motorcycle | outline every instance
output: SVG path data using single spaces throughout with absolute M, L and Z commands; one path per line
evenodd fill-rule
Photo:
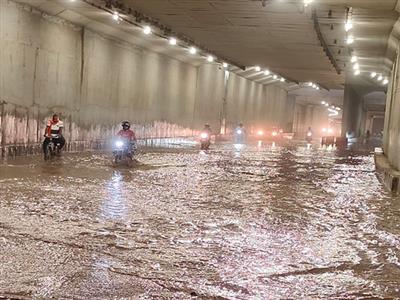
M 245 141 L 245 133 L 243 129 L 236 129 L 234 133 L 234 140 L 236 144 L 243 144 Z
M 61 145 L 59 141 L 60 136 L 51 136 L 47 138 L 51 139 L 50 140 L 44 152 L 44 159 L 47 160 L 53 159 L 56 156 L 60 156 L 61 154 Z
M 113 161 L 116 165 L 117 164 L 123 161 L 126 161 L 128 165 L 131 165 L 133 161 L 133 157 L 134 153 L 136 150 L 136 145 L 132 145 L 130 141 L 128 141 L 121 139 L 119 139 L 114 142 L 113 149 Z
M 209 150 L 211 143 L 210 138 L 211 140 L 210 134 L 206 132 L 202 132 L 200 135 L 200 140 L 201 150 Z

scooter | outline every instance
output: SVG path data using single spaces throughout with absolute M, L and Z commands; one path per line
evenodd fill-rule
M 200 140 L 201 150 L 205 150 L 205 151 L 209 150 L 210 144 L 211 146 L 211 140 L 210 142 L 211 137 L 210 137 L 209 133 L 205 132 L 202 132 L 200 135 Z
M 122 139 L 118 139 L 114 142 L 113 147 L 113 161 L 115 164 L 119 164 L 121 162 L 126 161 L 129 167 L 131 165 L 133 161 L 133 157 L 136 150 L 136 145 L 130 145 L 132 144 L 128 141 Z
M 59 142 L 55 142 L 59 139 L 59 136 L 53 136 L 49 137 L 50 141 L 47 146 L 44 152 L 44 159 L 47 160 L 53 159 L 56 156 L 60 156 L 61 154 L 61 145 Z

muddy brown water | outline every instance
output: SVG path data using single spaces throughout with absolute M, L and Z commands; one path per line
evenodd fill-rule
M 102 153 L 68 154 L 50 163 L 43 162 L 39 157 L 21 158 L 0 163 L 0 296 L 21 299 L 75 298 L 74 299 L 325 299 L 400 298 L 400 200 L 387 193 L 377 178 L 372 155 L 366 152 L 332 151 L 293 145 L 283 147 L 247 146 L 239 149 L 229 145 L 215 145 L 208 155 L 194 150 L 156 151 L 139 154 L 139 163 L 132 168 L 111 166 L 109 155 Z

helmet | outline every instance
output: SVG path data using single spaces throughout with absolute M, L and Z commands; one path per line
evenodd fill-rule
M 243 123 L 239 123 L 239 127 L 243 127 Z
M 208 123 L 206 123 L 205 126 L 205 128 L 210 128 L 210 124 Z
M 125 121 L 121 124 L 124 130 L 125 128 L 126 130 L 130 129 L 131 126 L 129 122 L 127 121 Z

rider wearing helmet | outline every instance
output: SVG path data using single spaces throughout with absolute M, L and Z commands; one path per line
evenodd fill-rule
M 210 137 L 212 133 L 212 132 L 210 124 L 206 123 L 204 126 L 203 131 L 204 132 L 208 133 L 209 135 Z
M 136 137 L 134 131 L 133 132 L 130 128 L 131 126 L 129 122 L 127 121 L 125 121 L 121 123 L 122 129 L 117 134 L 118 137 L 125 139 L 131 142 L 131 143 L 135 143 L 136 141 Z

